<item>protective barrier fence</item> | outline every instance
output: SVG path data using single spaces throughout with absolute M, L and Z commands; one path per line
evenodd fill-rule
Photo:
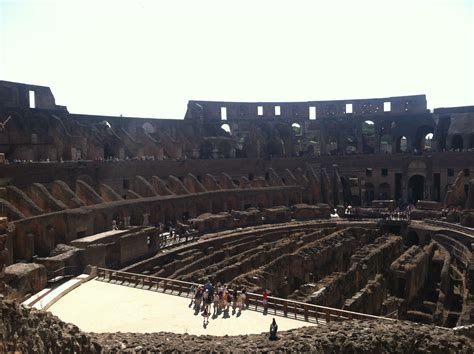
M 265 307 L 263 303 L 262 295 L 251 293 L 246 293 L 246 309 L 252 310 L 318 324 L 332 321 L 355 320 L 383 320 L 392 321 L 393 319 L 327 307 L 269 296 Z M 192 297 L 193 294 L 191 290 L 192 286 L 199 286 L 200 284 L 174 279 L 124 272 L 102 268 L 97 268 L 97 280 L 111 282 L 118 284 L 126 284 L 151 290 L 159 291 L 185 297 Z

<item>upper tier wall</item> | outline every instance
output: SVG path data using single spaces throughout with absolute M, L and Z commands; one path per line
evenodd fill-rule
M 410 96 L 364 99 L 357 99 L 322 101 L 292 102 L 227 102 L 205 101 L 189 101 L 186 114 L 184 119 L 202 119 L 221 120 L 222 116 L 222 109 L 225 108 L 227 120 L 242 119 L 270 118 L 287 119 L 313 119 L 323 117 L 342 116 L 350 114 L 357 115 L 392 114 L 390 113 L 400 114 L 427 113 L 427 103 L 425 95 L 414 95 Z M 315 113 L 310 113 L 313 109 Z

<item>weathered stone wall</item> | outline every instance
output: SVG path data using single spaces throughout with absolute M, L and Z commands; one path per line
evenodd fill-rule
M 366 285 L 369 280 L 374 278 L 378 273 L 387 274 L 389 267 L 388 263 L 392 260 L 396 259 L 402 252 L 402 241 L 401 237 L 395 236 L 383 236 L 376 239 L 374 243 L 368 244 L 355 251 L 351 258 L 351 266 L 344 272 L 336 273 L 321 281 L 317 286 L 317 291 L 308 298 L 309 302 L 319 305 L 342 308 L 346 299 L 350 298 L 358 291 Z M 379 299 L 380 303 L 374 304 L 374 308 L 381 308 L 383 300 Z
M 356 312 L 363 312 L 363 313 L 380 315 L 382 312 L 382 306 L 386 297 L 387 291 L 387 286 L 386 281 L 382 274 L 377 274 L 374 279 L 369 280 L 366 285 L 351 298 L 346 300 L 344 304 L 343 309 Z
M 19 263 L 8 266 L 4 270 L 4 280 L 8 287 L 12 289 L 10 292 L 9 297 L 22 299 L 26 294 L 34 294 L 45 288 L 47 283 L 47 275 L 46 268 L 42 265 L 34 263 Z
M 0 300 L 0 352 L 45 352 L 64 353 L 68 352 L 83 353 L 132 352 L 174 352 L 179 351 L 226 352 L 235 351 L 237 347 L 240 351 L 257 352 L 282 351 L 351 353 L 358 352 L 398 352 L 402 353 L 423 352 L 434 352 L 445 353 L 450 352 L 469 353 L 474 351 L 474 342 L 461 331 L 455 333 L 451 330 L 399 321 L 395 322 L 358 321 L 332 322 L 325 326 L 307 327 L 278 333 L 278 341 L 268 341 L 268 334 L 217 337 L 186 335 L 170 333 L 151 333 L 147 334 L 129 333 L 109 333 L 99 334 L 82 332 L 74 325 L 65 323 L 49 313 L 24 308 L 17 304 Z
M 435 243 L 431 242 L 430 244 L 424 247 L 417 246 L 413 246 L 404 253 L 404 254 L 391 264 L 390 268 L 392 273 L 392 278 L 391 285 L 393 294 L 397 294 L 397 296 L 405 299 L 409 303 L 416 297 L 419 291 L 424 285 L 427 279 L 430 264 L 435 248 Z

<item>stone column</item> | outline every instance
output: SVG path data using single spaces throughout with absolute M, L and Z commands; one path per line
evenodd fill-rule
M 143 213 L 143 224 L 141 225 L 145 226 L 148 226 L 149 224 L 149 213 L 145 213 L 144 215 Z

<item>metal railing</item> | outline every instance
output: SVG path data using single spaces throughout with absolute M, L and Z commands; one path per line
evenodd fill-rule
M 248 292 L 246 295 L 246 309 L 261 312 L 314 323 L 350 320 L 380 320 L 393 321 L 394 319 L 354 312 L 301 302 L 269 296 L 265 307 L 263 303 L 262 295 Z M 173 279 L 112 270 L 104 268 L 97 268 L 97 280 L 112 282 L 123 284 L 127 283 L 144 288 L 148 287 L 149 290 L 156 289 L 156 291 L 169 292 L 175 295 L 186 297 L 192 297 L 191 287 L 201 285 L 201 284 Z

